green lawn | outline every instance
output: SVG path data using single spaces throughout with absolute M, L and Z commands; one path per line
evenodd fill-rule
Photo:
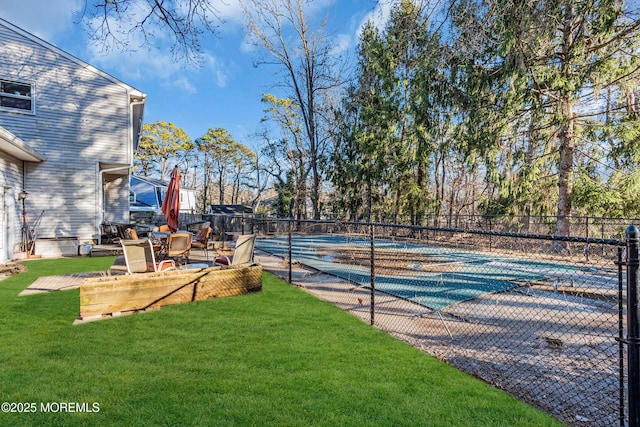
M 79 311 L 79 290 L 73 290 L 20 297 L 16 295 L 38 276 L 108 269 L 113 257 L 28 261 L 29 271 L 0 282 L 0 335 L 2 342 L 0 369 L 1 401 L 19 403 L 38 410 L 34 413 L 0 413 L 0 425 L 31 426 L 107 425 L 128 426 L 546 426 L 561 425 L 558 421 L 368 325 L 353 316 L 315 298 L 265 272 L 262 293 L 166 307 L 158 311 L 72 326 Z M 60 403 L 77 402 L 100 412 L 61 412 Z M 48 404 L 50 412 L 40 410 Z

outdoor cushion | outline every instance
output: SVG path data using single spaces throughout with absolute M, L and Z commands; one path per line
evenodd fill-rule
M 224 256 L 220 256 L 222 257 L 216 257 L 215 259 L 215 263 L 220 264 L 226 265 L 230 265 L 232 264 L 233 256 L 228 257 Z

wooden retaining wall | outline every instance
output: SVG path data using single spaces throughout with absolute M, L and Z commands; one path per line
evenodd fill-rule
M 262 268 L 259 264 L 237 267 L 212 267 L 195 270 L 181 270 L 156 273 L 142 273 L 123 276 L 92 278 L 84 280 L 80 286 L 80 321 L 91 320 L 145 310 L 156 309 L 162 306 L 244 294 L 262 290 Z

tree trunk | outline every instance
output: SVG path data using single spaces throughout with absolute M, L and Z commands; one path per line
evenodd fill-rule
M 558 186 L 557 224 L 556 229 L 555 236 L 567 237 L 571 235 L 571 220 L 572 204 L 573 182 L 574 140 L 574 134 L 575 120 L 573 112 L 573 107 L 569 99 L 563 100 L 563 109 L 566 119 L 566 124 L 560 132 L 560 150 Z M 554 251 L 566 251 L 569 247 L 568 242 L 556 241 L 553 245 Z
M 400 186 L 401 185 L 397 184 L 395 196 L 394 205 L 393 223 L 395 224 L 399 223 L 399 219 L 400 201 L 401 195 Z
M 563 124 L 559 133 L 560 146 L 559 151 L 558 190 L 557 223 L 555 236 L 566 237 L 570 236 L 572 200 L 574 146 L 574 138 L 575 120 L 572 101 L 573 91 L 568 91 L 560 95 L 561 120 Z M 567 4 L 565 12 L 561 60 L 561 68 L 562 76 L 569 80 L 571 75 L 570 62 L 570 54 L 574 47 L 574 39 L 572 30 L 574 21 L 574 12 L 572 4 Z M 569 248 L 568 242 L 562 241 L 555 241 L 552 247 L 555 252 L 566 252 Z
M 427 181 L 426 177 L 427 173 L 427 166 L 424 162 L 420 160 L 418 165 L 417 178 L 417 186 L 421 189 L 419 201 L 418 199 L 415 203 L 416 207 L 416 215 L 414 223 L 416 225 L 423 226 L 426 212 L 427 201 L 427 197 L 424 196 L 427 191 Z
M 219 204 L 224 206 L 225 202 L 225 180 L 226 168 L 221 166 L 218 170 L 219 175 L 218 175 L 219 197 Z
M 439 218 L 440 212 L 441 210 L 442 200 L 440 196 L 440 189 L 443 184 L 441 183 L 440 170 L 440 165 L 443 160 L 443 156 L 441 156 L 439 152 L 435 152 L 436 160 L 435 158 L 434 175 L 435 197 L 434 215 L 436 219 Z

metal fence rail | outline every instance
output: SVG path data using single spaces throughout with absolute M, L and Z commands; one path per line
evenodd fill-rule
M 469 229 L 526 234 L 553 235 L 556 230 L 557 216 L 517 215 L 477 214 L 466 214 L 438 215 L 428 214 L 423 219 L 422 225 L 443 228 Z M 640 219 L 632 218 L 597 217 L 585 216 L 572 216 L 570 220 L 571 226 L 571 236 L 583 238 L 616 239 L 624 240 L 626 227 L 631 223 L 638 223 Z M 385 218 L 379 221 L 389 223 Z
M 578 426 L 626 426 L 639 427 L 636 408 L 631 400 L 640 398 L 634 390 L 639 370 L 636 307 L 627 305 L 627 280 L 631 283 L 629 295 L 637 300 L 637 260 L 627 258 L 634 250 L 625 249 L 626 240 L 569 237 L 557 240 L 550 236 L 481 229 L 403 226 L 392 224 L 322 221 L 252 220 L 251 229 L 260 235 L 255 248 L 281 257 L 290 264 L 303 265 L 315 272 L 334 277 L 333 285 L 322 282 L 337 304 L 401 339 L 552 414 L 568 424 Z M 559 254 L 554 242 L 563 240 L 568 246 Z

